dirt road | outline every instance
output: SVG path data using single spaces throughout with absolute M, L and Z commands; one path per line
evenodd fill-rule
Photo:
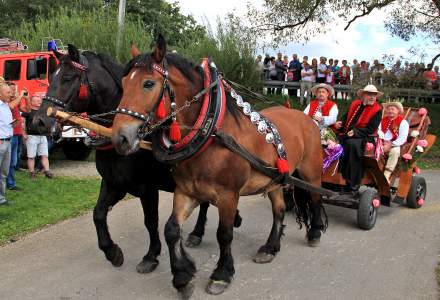
M 270 230 L 271 216 L 269 201 L 261 197 L 243 197 L 240 202 L 240 210 L 243 217 L 243 226 L 234 232 L 233 253 L 235 260 L 236 276 L 229 290 L 223 295 L 215 297 L 206 295 L 204 288 L 218 258 L 218 249 L 215 237 L 217 214 L 215 207 L 210 210 L 206 236 L 199 248 L 188 250 L 196 261 L 198 269 L 194 299 L 438 299 L 439 295 L 435 275 L 435 268 L 439 260 L 440 240 L 440 172 L 424 172 L 428 183 L 429 197 L 425 206 L 417 210 L 395 205 L 392 209 L 382 206 L 375 229 L 365 232 L 356 228 L 356 211 L 328 206 L 330 225 L 318 248 L 307 248 L 304 238 L 304 230 L 300 231 L 291 215 L 287 216 L 287 225 L 281 251 L 270 265 L 256 265 L 251 259 L 257 249 L 265 242 Z M 110 228 L 113 238 L 123 249 L 126 263 L 120 268 L 111 267 L 98 248 L 91 213 L 50 227 L 0 249 L 0 299 L 175 299 L 177 295 L 172 287 L 168 253 L 162 235 L 163 249 L 158 269 L 153 274 L 141 275 L 135 272 L 135 267 L 145 253 L 146 245 L 146 231 L 143 226 L 142 212 L 138 200 L 131 200 L 118 204 L 110 214 Z M 171 209 L 171 194 L 162 193 L 160 206 L 161 232 Z M 185 235 L 189 232 L 195 220 L 194 215 L 184 228 Z

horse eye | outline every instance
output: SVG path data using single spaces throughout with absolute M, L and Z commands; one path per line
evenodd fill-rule
M 144 82 L 143 87 L 146 89 L 151 89 L 155 84 L 155 82 L 151 80 L 148 80 Z

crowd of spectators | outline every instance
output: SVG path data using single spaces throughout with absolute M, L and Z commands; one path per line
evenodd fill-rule
M 302 61 L 300 61 L 297 54 L 293 54 L 291 59 L 279 52 L 277 58 L 267 55 L 264 59 L 260 54 L 256 60 L 257 68 L 262 72 L 264 79 L 299 83 L 299 98 L 298 95 L 298 88 L 293 87 L 288 89 L 289 96 L 294 97 L 298 97 L 301 104 L 303 105 L 305 101 L 310 102 L 310 89 L 314 83 L 325 83 L 333 86 L 338 84 L 345 85 L 355 84 L 361 86 L 372 84 L 379 86 L 408 87 L 408 81 L 411 87 L 433 89 L 439 90 L 440 86 L 440 75 L 438 66 L 434 67 L 430 64 L 426 66 L 422 63 L 413 63 L 405 62 L 403 66 L 401 61 L 397 60 L 392 67 L 387 69 L 383 63 L 376 59 L 373 62 L 353 60 L 351 65 L 345 59 L 340 62 L 338 59 L 328 59 L 323 56 L 319 58 L 319 63 L 316 57 L 310 60 L 308 56 L 303 56 Z M 282 88 L 268 88 L 268 94 L 282 94 Z M 347 92 L 340 92 L 342 100 L 346 100 L 349 96 Z M 338 98 L 338 93 L 336 90 L 334 98 Z
M 0 179 L 0 205 L 6 205 L 8 202 L 5 197 L 6 188 L 10 190 L 16 191 L 20 190 L 15 179 L 15 171 L 19 170 L 20 166 L 19 162 L 23 143 L 25 143 L 27 151 L 29 174 L 32 179 L 37 177 L 34 167 L 36 157 L 40 157 L 44 175 L 48 178 L 54 177 L 49 168 L 47 137 L 39 132 L 34 126 L 32 120 L 33 115 L 38 109 L 41 104 L 41 97 L 37 95 L 29 96 L 25 88 L 20 93 L 14 83 L 4 81 L 0 76 Z

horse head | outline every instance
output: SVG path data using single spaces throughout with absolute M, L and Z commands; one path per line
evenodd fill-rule
M 113 123 L 113 133 L 112 140 L 118 153 L 127 155 L 138 150 L 140 140 L 146 135 L 141 132 L 150 131 L 143 129 L 153 128 L 157 132 L 164 130 L 171 120 L 177 118 L 180 124 L 190 125 L 200 108 L 198 103 L 194 104 L 183 113 L 172 114 L 185 106 L 185 101 L 191 99 L 203 86 L 202 78 L 192 64 L 176 54 L 166 52 L 166 40 L 159 34 L 152 54 L 140 54 L 132 49 L 132 53 L 138 54 L 127 65 L 124 73 L 123 84 L 123 95 Z
M 57 68 L 51 75 L 49 79 L 49 86 L 48 91 L 38 112 L 33 120 L 39 127 L 47 129 L 53 127 L 55 120 L 50 118 L 46 114 L 48 107 L 54 107 L 71 112 L 93 114 L 107 112 L 113 110 L 119 102 L 122 92 L 121 80 L 123 68 L 106 57 L 87 51 L 82 53 L 73 45 L 69 44 L 67 55 L 54 51 L 59 63 Z

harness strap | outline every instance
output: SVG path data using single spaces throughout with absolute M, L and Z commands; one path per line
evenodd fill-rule
M 319 187 L 313 185 L 296 177 L 290 176 L 287 174 L 280 174 L 277 168 L 272 167 L 266 163 L 266 162 L 255 156 L 240 145 L 233 139 L 233 137 L 222 131 L 218 131 L 214 134 L 217 141 L 218 141 L 228 149 L 232 152 L 239 155 L 249 162 L 254 169 L 260 172 L 264 175 L 272 179 L 274 183 L 285 184 L 290 184 L 295 186 L 312 192 L 316 192 L 322 195 L 329 197 L 333 197 L 337 194 L 327 189 Z
M 277 183 L 281 183 L 284 179 L 284 175 L 279 173 L 277 168 L 271 167 L 269 164 L 252 154 L 247 150 L 235 141 L 233 137 L 226 133 L 222 131 L 217 131 L 215 134 L 215 138 L 223 145 L 232 152 L 238 154 L 250 163 L 252 167 L 266 176 L 272 179 Z

